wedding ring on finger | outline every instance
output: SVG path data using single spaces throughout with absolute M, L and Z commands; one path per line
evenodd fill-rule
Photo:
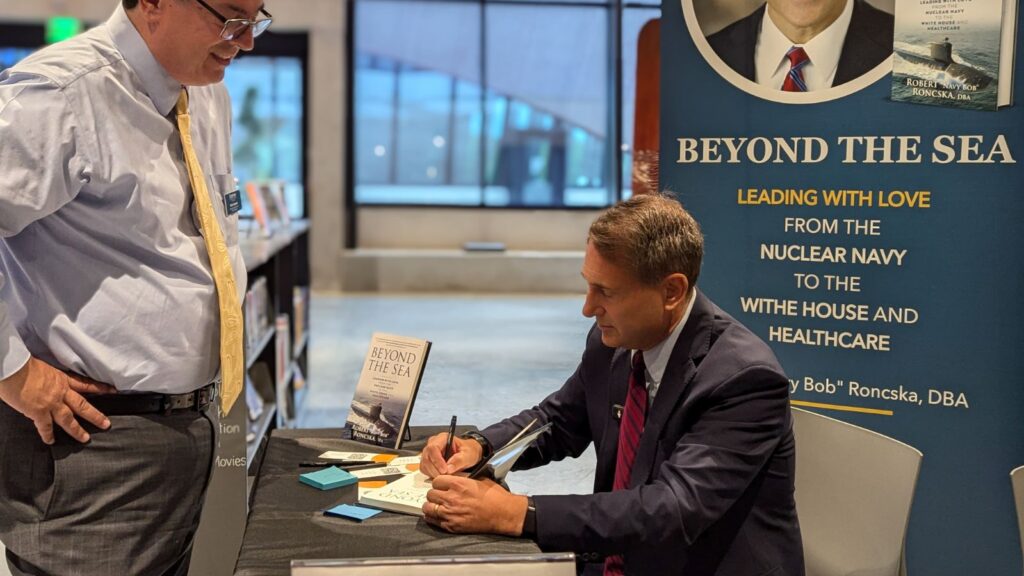
M 440 504 L 435 502 L 434 515 L 437 518 L 439 518 L 439 512 Z

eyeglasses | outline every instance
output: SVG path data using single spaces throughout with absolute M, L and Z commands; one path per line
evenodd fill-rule
M 225 17 L 203 0 L 197 0 L 195 1 L 215 16 L 223 23 L 223 27 L 220 36 L 223 40 L 230 41 L 242 36 L 251 26 L 253 38 L 258 37 L 269 28 L 273 21 L 272 15 L 263 8 L 258 11 L 267 17 L 259 20 L 252 20 L 237 18 L 230 19 Z

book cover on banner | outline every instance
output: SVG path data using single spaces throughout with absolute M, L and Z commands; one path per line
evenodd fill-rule
M 352 439 L 392 448 L 400 448 L 405 434 L 431 346 L 430 341 L 414 338 L 374 332 L 371 340 L 345 425 Z
M 982 110 L 993 110 L 1012 104 L 1012 89 L 1017 0 L 908 0 L 897 3 L 895 18 L 892 99 L 897 101 Z

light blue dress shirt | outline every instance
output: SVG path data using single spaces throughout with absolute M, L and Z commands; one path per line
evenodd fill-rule
M 26 364 L 30 354 L 59 368 L 116 386 L 120 391 L 188 392 L 214 380 L 219 369 L 219 317 L 216 293 L 206 249 L 198 227 L 178 130 L 171 114 L 182 88 L 158 63 L 120 5 L 106 23 L 70 40 L 41 50 L 0 75 L 0 378 L 6 378 Z M 189 88 L 193 140 L 232 259 L 240 300 L 246 287 L 246 274 L 238 244 L 237 215 L 227 216 L 223 197 L 236 189 L 231 169 L 229 97 L 222 84 Z
M 671 330 L 670 335 L 647 351 L 633 350 L 632 354 L 642 353 L 646 369 L 645 374 L 646 385 L 648 392 L 648 407 L 652 406 L 661 383 L 669 361 L 682 330 L 691 314 L 696 296 L 696 290 L 694 287 L 689 296 L 689 301 L 682 317 Z

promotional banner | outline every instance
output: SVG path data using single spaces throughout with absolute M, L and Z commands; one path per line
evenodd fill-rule
M 771 345 L 789 375 L 794 404 L 877 431 L 911 445 L 924 453 L 907 536 L 907 565 L 910 576 L 1021 575 L 1020 540 L 1009 473 L 1024 462 L 1024 240 L 1021 223 L 1024 216 L 1024 111 L 1010 96 L 1020 92 L 1016 7 L 996 0 L 904 0 L 868 3 L 860 0 L 664 0 L 661 27 L 660 187 L 674 191 L 705 229 L 706 251 L 699 287 Z

